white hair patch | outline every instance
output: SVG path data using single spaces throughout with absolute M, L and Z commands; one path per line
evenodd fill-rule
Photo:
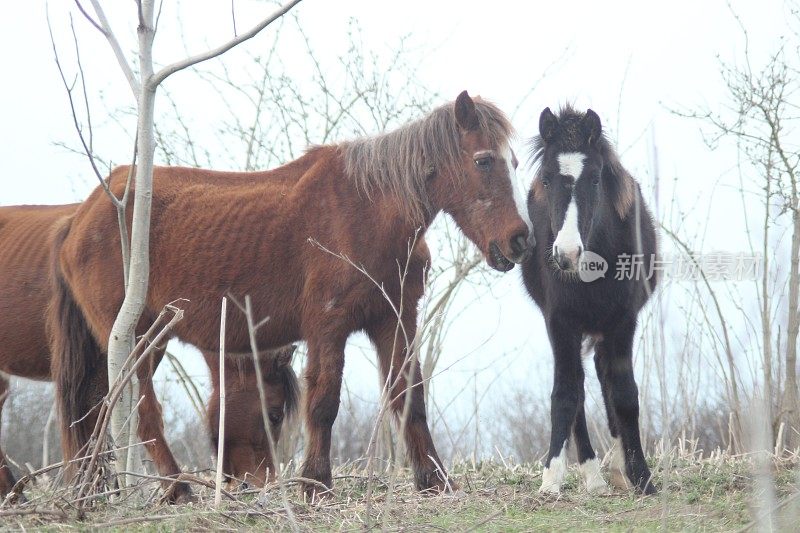
M 586 158 L 585 154 L 578 152 L 568 152 L 566 153 L 562 153 L 558 155 L 559 173 L 564 176 L 570 176 L 577 180 L 581 176 L 584 165 L 584 161 Z

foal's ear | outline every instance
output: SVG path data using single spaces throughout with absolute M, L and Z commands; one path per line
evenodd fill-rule
M 540 113 L 539 126 L 540 137 L 543 139 L 545 143 L 552 141 L 556 136 L 558 129 L 558 119 L 552 112 L 548 106 Z
M 297 346 L 293 344 L 290 344 L 280 348 L 276 352 L 275 357 L 275 361 L 276 367 L 280 368 L 285 367 L 291 364 L 292 358 Z
M 457 123 L 461 129 L 469 131 L 470 130 L 474 130 L 478 128 L 478 118 L 473 100 L 465 89 L 458 96 L 455 102 L 454 110 Z
M 588 109 L 584 117 L 581 122 L 581 129 L 586 139 L 587 145 L 592 145 L 599 139 L 602 130 L 601 121 L 599 117 L 592 109 Z

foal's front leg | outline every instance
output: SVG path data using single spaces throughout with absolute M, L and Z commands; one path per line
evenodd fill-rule
M 367 328 L 367 332 L 377 349 L 383 386 L 387 388 L 390 408 L 398 421 L 398 425 L 404 429 L 404 436 L 407 452 L 413 468 L 417 490 L 437 493 L 457 489 L 454 483 L 449 480 L 434 445 L 427 422 L 424 398 L 424 391 L 419 361 L 408 357 L 408 345 L 412 344 L 416 331 L 416 310 L 412 307 L 404 312 L 402 321 L 403 327 L 399 327 L 396 317 L 388 318 Z
M 551 398 L 551 435 L 550 446 L 545 465 L 540 493 L 559 493 L 567 471 L 567 450 L 569 438 L 579 407 L 582 403 L 584 395 L 583 382 L 583 372 L 580 353 L 582 335 L 558 318 L 551 317 L 547 324 L 554 357 L 554 380 Z
M 317 499 L 332 488 L 332 476 L 330 458 L 331 430 L 338 413 L 344 361 L 344 348 L 346 340 L 346 336 L 338 339 L 308 339 L 308 352 L 305 373 L 306 387 L 305 416 L 307 440 L 302 476 L 318 482 L 322 484 L 303 483 L 302 488 L 311 502 Z

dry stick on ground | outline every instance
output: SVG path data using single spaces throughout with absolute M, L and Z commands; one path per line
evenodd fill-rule
M 273 462 L 274 472 L 279 488 L 283 505 L 289 519 L 292 530 L 298 532 L 299 528 L 282 479 L 282 473 L 277 465 L 278 460 L 270 423 L 267 406 L 266 395 L 263 384 L 259 354 L 256 335 L 258 329 L 269 321 L 270 317 L 266 317 L 257 323 L 254 321 L 250 296 L 245 294 L 245 303 L 244 308 L 230 293 L 229 296 L 236 306 L 245 314 L 253 359 L 262 417 L 262 421 L 267 438 L 269 449 Z
M 215 492 L 214 507 L 219 508 L 221 501 L 222 476 L 225 441 L 226 392 L 225 373 L 225 339 L 227 304 L 227 298 L 223 297 L 221 307 L 219 351 L 219 385 L 220 389 L 219 398 L 219 411 L 217 448 L 217 464 L 215 480 Z
M 29 473 L 21 477 L 15 484 L 6 499 L 7 501 L 13 495 L 18 498 L 23 492 L 26 484 L 30 481 L 41 475 L 68 465 L 74 464 L 78 464 L 92 457 L 89 455 L 85 455 L 66 461 L 61 461 L 43 467 L 35 471 Z M 121 447 L 100 452 L 100 455 L 110 455 L 119 451 L 123 450 L 128 447 Z M 154 442 L 154 438 L 150 440 L 134 444 L 134 446 L 143 446 Z M 5 501 L 0 503 L 0 507 L 5 506 Z

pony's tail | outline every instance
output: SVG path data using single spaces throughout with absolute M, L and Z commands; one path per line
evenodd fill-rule
M 85 448 L 93 432 L 99 408 L 98 403 L 106 393 L 104 354 L 93 336 L 85 319 L 73 296 L 60 265 L 60 252 L 71 226 L 71 218 L 64 220 L 56 230 L 52 241 L 50 278 L 52 300 L 48 310 L 47 324 L 51 354 L 51 374 L 56 387 L 56 399 L 60 413 L 62 447 L 65 461 L 79 456 L 87 455 Z

